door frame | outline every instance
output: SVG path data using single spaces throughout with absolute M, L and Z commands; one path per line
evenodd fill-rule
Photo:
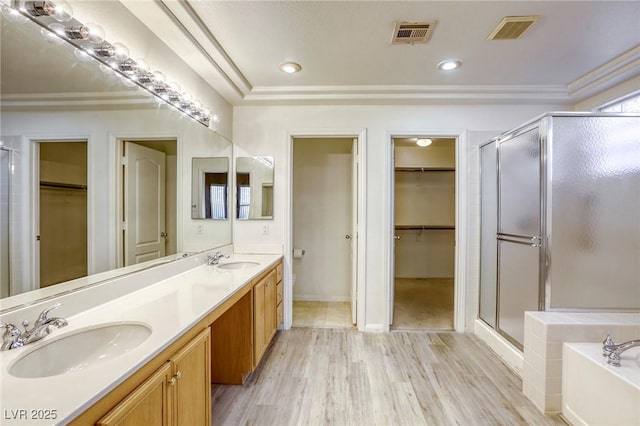
M 288 186 L 286 191 L 284 261 L 285 272 L 284 277 L 285 284 L 283 297 L 284 301 L 284 329 L 287 330 L 291 328 L 293 316 L 292 254 L 293 250 L 293 142 L 295 138 L 347 138 L 358 139 L 358 160 L 359 164 L 358 175 L 358 221 L 357 230 L 358 234 L 357 243 L 357 281 L 356 285 L 357 297 L 357 327 L 359 331 L 365 331 L 366 287 L 366 218 L 367 186 L 366 177 L 367 163 L 366 140 L 366 129 L 360 129 L 309 131 L 311 130 L 289 131 L 287 135 L 286 156 L 288 163 L 286 167 Z
M 121 229 L 124 190 L 123 187 L 123 176 L 120 167 L 123 165 L 121 160 L 124 142 L 136 142 L 166 140 L 175 140 L 176 146 L 176 175 L 177 179 L 176 184 L 176 244 L 178 248 L 183 248 L 183 231 L 182 227 L 183 213 L 181 208 L 183 200 L 183 191 L 180 178 L 183 172 L 183 167 L 182 162 L 183 154 L 182 137 L 178 135 L 174 134 L 137 133 L 133 132 L 125 135 L 119 135 L 109 134 L 109 142 L 111 162 L 109 169 L 114 175 L 113 186 L 111 186 L 109 195 L 110 205 L 115 206 L 115 211 L 111 223 L 113 231 L 108 234 L 116 236 L 110 242 L 112 246 L 109 251 L 114 257 L 110 261 L 114 268 L 119 268 L 124 266 L 122 261 L 124 249 Z
M 467 214 L 467 130 L 412 130 L 387 131 L 387 167 L 385 173 L 385 206 L 389 206 L 385 211 L 385 220 L 386 226 L 385 233 L 386 241 L 385 250 L 384 275 L 386 279 L 386 320 L 382 330 L 388 333 L 390 329 L 394 284 L 394 270 L 393 266 L 394 246 L 394 189 L 394 150 L 393 137 L 410 137 L 423 136 L 456 138 L 456 174 L 455 181 L 456 185 L 455 204 L 456 213 L 455 222 L 455 251 L 454 294 L 454 328 L 456 332 L 465 332 L 466 326 L 466 270 L 468 245 Z
M 76 135 L 71 134 L 63 136 L 39 136 L 26 135 L 22 137 L 22 145 L 29 162 L 29 214 L 30 214 L 28 230 L 24 233 L 26 250 L 29 254 L 30 259 L 24 270 L 29 272 L 23 275 L 28 288 L 22 287 L 20 291 L 40 290 L 40 244 L 37 238 L 40 232 L 40 154 L 39 143 L 58 143 L 71 142 L 86 143 L 87 147 L 87 229 L 87 270 L 89 275 L 94 265 L 94 260 L 91 249 L 94 224 L 91 219 L 93 215 L 93 207 L 91 200 L 94 185 L 93 176 L 93 165 L 91 153 L 92 145 L 90 136 L 86 134 Z

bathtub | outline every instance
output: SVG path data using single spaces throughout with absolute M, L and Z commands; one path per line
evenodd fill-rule
M 563 347 L 562 402 L 562 415 L 575 426 L 581 425 L 626 426 L 640 425 L 640 347 L 631 348 L 621 355 L 621 367 L 614 367 L 607 364 L 607 358 L 602 356 L 602 345 L 597 343 L 565 343 Z

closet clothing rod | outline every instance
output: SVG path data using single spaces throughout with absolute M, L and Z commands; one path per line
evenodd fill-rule
M 455 171 L 455 168 L 447 167 L 396 167 L 394 170 L 398 172 L 450 172 Z
M 87 185 L 75 184 L 61 183 L 57 182 L 41 181 L 40 184 L 41 187 L 52 188 L 68 189 L 83 190 L 87 190 Z
M 404 225 L 396 225 L 394 230 L 454 230 L 456 226 L 440 225 Z

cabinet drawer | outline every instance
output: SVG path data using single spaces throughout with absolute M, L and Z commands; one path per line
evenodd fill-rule
M 280 280 L 277 284 L 276 289 L 276 304 L 281 304 L 283 297 L 283 286 L 281 281 Z
M 283 269 L 283 265 L 284 264 L 280 263 L 276 266 L 276 282 L 278 282 L 278 283 L 282 281 Z
M 283 303 L 279 303 L 277 307 L 277 325 L 281 324 L 283 321 Z

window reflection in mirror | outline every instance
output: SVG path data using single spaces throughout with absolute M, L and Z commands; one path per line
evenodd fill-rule
M 253 157 L 240 157 L 236 158 L 236 200 L 235 217 L 239 220 L 250 220 L 273 219 L 273 192 L 274 170 L 274 162 L 273 157 L 259 156 Z
M 192 219 L 205 219 L 224 220 L 228 219 L 228 158 L 224 157 L 218 158 L 192 158 L 192 192 L 191 215 Z

